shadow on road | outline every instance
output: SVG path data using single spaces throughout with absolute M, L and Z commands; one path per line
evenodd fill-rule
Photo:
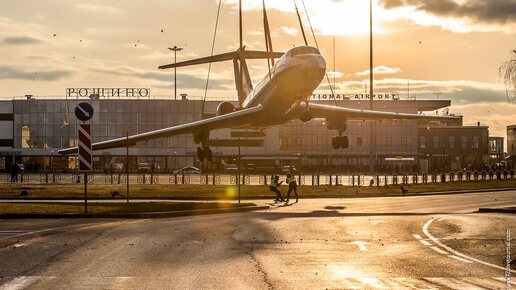
M 364 212 L 366 213 L 348 212 L 341 212 L 337 210 L 317 210 L 310 212 L 300 212 L 296 213 L 288 212 L 289 213 L 281 212 L 271 212 L 263 213 L 262 218 L 268 220 L 277 220 L 289 218 L 298 218 L 321 217 L 358 217 L 381 216 L 415 216 L 436 215 L 440 215 L 451 214 L 451 212 L 434 212 L 428 213 L 424 212 L 420 213 L 416 212 L 388 212 L 372 213 Z

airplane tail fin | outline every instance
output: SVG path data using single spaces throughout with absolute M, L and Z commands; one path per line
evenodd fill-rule
M 242 64 L 242 72 L 240 72 L 240 67 L 238 61 L 238 59 L 233 59 L 233 63 L 235 78 L 235 83 L 238 94 L 239 92 L 238 98 L 240 106 L 243 102 L 246 96 L 251 92 L 253 88 L 247 64 L 245 59 L 244 57 Z M 240 74 L 242 74 L 242 89 L 240 89 L 240 78 L 241 78 Z
M 242 59 L 242 71 L 241 73 L 239 64 L 240 58 L 240 49 L 235 50 L 237 51 L 215 55 L 208 57 L 204 57 L 191 60 L 164 65 L 157 67 L 160 69 L 165 69 L 196 65 L 217 62 L 232 60 L 234 69 L 236 87 L 238 94 L 239 104 L 241 105 L 247 95 L 251 92 L 253 88 L 247 64 L 245 59 L 260 59 L 279 58 L 285 53 L 281 52 L 274 52 L 247 50 L 243 46 Z M 240 89 L 240 79 L 242 76 L 242 89 Z

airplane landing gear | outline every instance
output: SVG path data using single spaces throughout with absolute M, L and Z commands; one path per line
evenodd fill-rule
M 200 162 L 203 163 L 205 159 L 206 160 L 209 162 L 213 161 L 212 160 L 212 151 L 210 147 L 208 146 L 204 146 L 202 147 L 197 147 L 197 156 Z
M 349 140 L 347 136 L 343 135 L 347 128 L 347 123 L 345 119 L 333 119 L 329 118 L 328 120 L 327 118 L 327 129 L 332 130 L 338 130 L 338 136 L 333 137 L 332 140 L 332 145 L 333 149 L 337 150 L 338 149 L 347 149 L 349 146 Z
M 332 138 L 332 145 L 333 149 L 337 150 L 338 149 L 347 149 L 349 146 L 349 141 L 347 136 L 336 136 Z
M 306 111 L 302 111 L 304 112 L 301 112 L 299 117 L 301 122 L 306 122 L 310 121 L 313 117 L 311 113 L 312 112 Z

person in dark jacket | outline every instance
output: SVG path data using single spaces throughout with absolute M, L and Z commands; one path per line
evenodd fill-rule
M 18 182 L 18 170 L 19 168 L 17 164 L 13 164 L 11 167 L 11 178 L 10 182 L 13 183 Z
M 293 174 L 289 173 L 287 173 L 286 183 L 288 184 L 289 188 L 287 194 L 286 203 L 290 202 L 289 201 L 291 192 L 293 191 L 295 195 L 296 199 L 296 204 L 298 201 L 297 184 L 296 179 Z
M 284 200 L 284 199 L 280 191 L 279 192 L 279 187 L 282 183 L 283 181 L 280 182 L 279 180 L 279 176 L 277 175 L 275 175 L 269 184 L 269 190 L 276 193 L 276 197 L 275 201 L 277 202 L 279 201 L 283 202 Z

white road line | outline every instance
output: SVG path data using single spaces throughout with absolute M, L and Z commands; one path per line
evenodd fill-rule
M 482 288 L 481 288 L 476 285 L 469 283 L 466 281 L 454 278 L 429 277 L 431 278 L 423 278 L 428 281 L 429 281 L 438 285 L 441 285 L 447 288 L 452 289 L 462 290 L 463 289 L 484 289 Z
M 35 234 L 46 232 L 58 229 L 62 229 L 75 226 L 76 225 L 72 225 L 68 226 L 58 227 L 53 228 L 41 229 L 43 230 L 27 231 L 22 232 L 12 235 L 8 236 L 4 236 L 0 238 L 0 241 L 4 240 L 9 238 L 22 236 L 26 235 Z
M 5 284 L 0 286 L 0 290 L 14 290 L 23 289 L 30 286 L 33 283 L 40 277 L 37 276 L 20 276 L 11 280 Z
M 506 283 L 506 278 L 504 277 L 494 277 L 492 278 L 501 282 Z M 515 282 L 512 278 L 510 282 L 511 285 L 515 285 L 516 287 L 516 280 Z
M 423 245 L 427 246 L 431 246 L 431 243 L 427 242 L 429 241 L 423 240 L 419 240 L 419 243 L 420 241 Z
M 448 255 L 449 257 L 457 260 L 460 261 L 468 263 L 472 263 L 472 261 L 466 259 L 453 255 Z
M 506 268 L 477 259 L 464 254 L 457 251 L 449 247 L 442 243 L 435 237 L 431 235 L 428 229 L 431 224 L 436 218 L 431 218 L 423 227 L 423 233 L 431 240 L 436 244 L 453 254 L 459 257 L 460 257 L 488 266 L 501 270 L 505 271 Z M 511 270 L 509 271 L 516 274 L 516 270 Z
M 358 246 L 360 251 L 367 251 L 367 249 L 366 245 L 371 243 L 367 242 L 361 241 L 355 241 L 348 244 L 358 245 L 356 246 Z
M 423 239 L 420 235 L 414 234 L 413 236 L 420 242 L 425 246 L 431 246 L 431 244 L 427 241 Z
M 443 254 L 447 255 L 448 253 L 445 251 L 435 246 L 430 247 L 431 249 L 439 253 L 439 254 Z

